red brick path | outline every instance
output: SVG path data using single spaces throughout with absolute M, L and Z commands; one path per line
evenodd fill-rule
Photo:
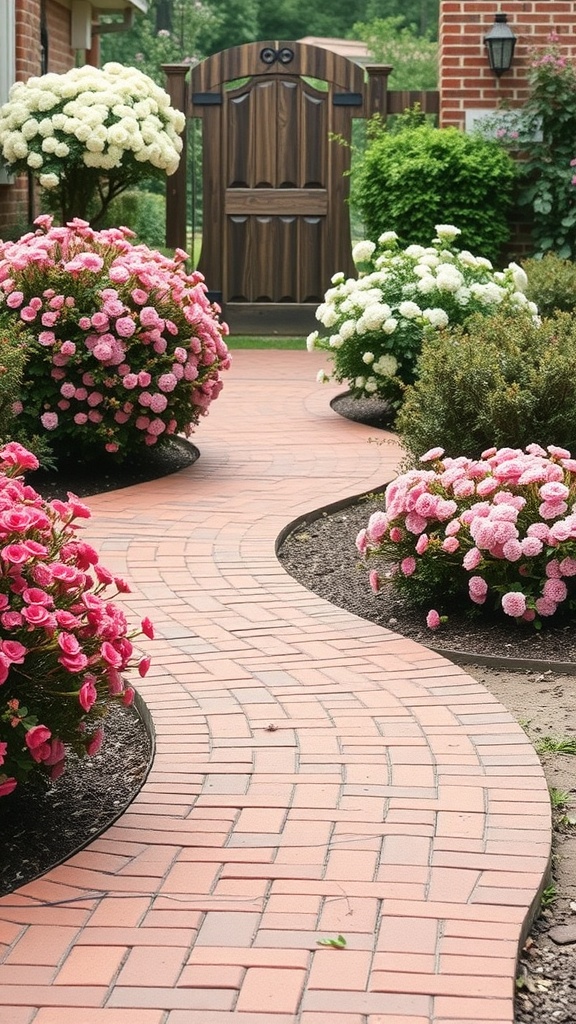
M 144 788 L 120 820 L 82 852 L 0 902 L 0 1021 L 4 1024 L 479 1024 L 512 1024 L 513 984 L 519 936 L 546 869 L 550 850 L 550 804 L 539 761 L 520 727 L 494 697 L 457 667 L 412 642 L 327 604 L 286 576 L 275 556 L 275 540 L 284 525 L 313 508 L 377 487 L 392 476 L 400 453 L 392 437 L 382 445 L 367 443 L 374 431 L 341 419 L 328 408 L 333 389 L 316 385 L 317 353 L 238 351 L 223 392 L 197 434 L 202 457 L 192 468 L 163 480 L 90 499 L 94 515 L 88 534 L 107 564 L 126 575 L 134 588 L 127 602 L 134 616 L 152 615 L 160 639 L 147 643 L 154 667 L 140 688 L 157 728 L 157 756 Z M 316 940 L 342 934 L 348 942 L 343 951 L 320 947 Z

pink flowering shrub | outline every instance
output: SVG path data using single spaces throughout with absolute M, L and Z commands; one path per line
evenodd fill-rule
M 15 242 L 0 243 L 0 307 L 27 325 L 35 340 L 28 349 L 20 415 L 30 436 L 40 432 L 49 437 L 56 455 L 81 450 L 90 456 L 105 451 L 122 457 L 181 431 L 188 435 L 222 389 L 221 371 L 229 366 L 230 358 L 224 339 L 228 328 L 218 320 L 218 309 L 208 301 L 202 275 L 184 270 L 185 253 L 178 250 L 173 260 L 129 240 L 131 232 L 123 228 L 95 232 L 85 222 L 76 220 L 64 227 L 53 227 L 51 218 L 43 215 L 36 220 L 37 229 Z
M 129 591 L 127 584 L 99 563 L 97 552 L 77 535 L 76 521 L 89 518 L 89 509 L 70 493 L 67 501 L 44 501 L 19 475 L 38 466 L 35 456 L 14 441 L 0 448 L 0 797 L 8 794 L 32 772 L 55 780 L 64 769 L 67 750 L 94 755 L 103 741 L 103 720 L 110 701 L 133 702 L 134 688 L 125 684 L 125 673 L 136 664 L 141 677 L 147 673 L 151 659 L 135 657 L 132 641 L 137 632 L 130 632 L 124 613 L 105 592 L 110 585 L 117 593 Z M 146 636 L 153 637 L 152 623 L 146 618 L 141 625 Z
M 413 605 L 428 608 L 427 625 L 436 630 L 442 621 L 441 611 L 468 601 L 471 607 L 496 609 L 518 621 L 532 622 L 539 628 L 542 619 L 572 607 L 576 591 L 576 461 L 568 450 L 551 444 L 546 450 L 534 443 L 525 449 L 489 448 L 478 459 L 445 457 L 443 448 L 433 448 L 419 459 L 425 467 L 410 469 L 387 486 L 384 510 L 374 513 L 355 541 L 362 556 L 388 566 L 386 575 L 372 567 L 369 584 L 376 592 L 386 580 Z

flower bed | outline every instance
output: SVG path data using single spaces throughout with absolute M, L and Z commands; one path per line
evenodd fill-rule
M 485 450 L 480 459 L 443 458 L 443 449 L 432 449 L 420 458 L 431 467 L 411 470 L 395 479 L 386 489 L 385 510 L 372 514 L 366 529 L 361 530 L 356 541 L 357 549 L 370 560 L 382 556 L 394 558 L 394 570 L 384 580 L 375 567 L 370 572 L 371 586 L 376 592 L 386 579 L 415 606 L 436 605 L 428 611 L 428 627 L 439 628 L 444 612 L 464 598 L 477 608 L 487 603 L 514 619 L 541 625 L 541 619 L 572 606 L 576 573 L 576 461 L 568 450 L 550 444 L 547 450 L 533 443 L 524 450 L 507 448 Z
M 230 358 L 224 339 L 228 328 L 217 319 L 219 310 L 208 301 L 202 275 L 185 271 L 186 254 L 178 249 L 173 259 L 130 241 L 128 229 L 111 229 L 95 232 L 83 220 L 54 228 L 50 216 L 37 218 L 37 230 L 12 243 L 0 243 L 0 301 L 13 317 L 25 323 L 36 338 L 29 346 L 19 414 L 29 436 L 44 431 L 57 453 L 74 451 L 118 453 L 119 458 L 177 432 L 188 434 L 222 388 L 220 371 L 230 366 Z
M 137 658 L 132 641 L 139 631 L 130 631 L 123 611 L 111 599 L 130 587 L 100 564 L 97 552 L 77 535 L 77 521 L 90 517 L 89 509 L 70 493 L 67 501 L 45 501 L 19 477 L 23 471 L 37 468 L 37 458 L 14 442 L 0 448 L 0 683 L 2 694 L 0 708 L 0 796 L 7 795 L 32 772 L 54 779 L 63 771 L 67 749 L 91 755 L 99 751 L 103 738 L 103 719 L 110 701 L 132 702 L 135 690 L 125 682 L 125 674 L 135 666 L 143 677 L 149 669 L 150 657 Z M 153 637 L 153 626 L 147 617 L 141 624 L 145 635 Z M 110 586 L 115 587 L 111 597 L 106 593 Z

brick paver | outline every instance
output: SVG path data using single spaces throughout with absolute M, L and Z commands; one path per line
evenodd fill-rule
M 375 431 L 339 418 L 328 405 L 335 390 L 315 384 L 319 354 L 245 351 L 236 353 L 223 393 L 198 432 L 199 462 L 177 475 L 90 499 L 94 515 L 87 532 L 106 564 L 131 581 L 126 607 L 135 618 L 151 614 L 158 638 L 141 646 L 153 655 L 153 668 L 140 688 L 156 726 L 158 755 L 144 788 L 121 818 L 91 845 L 43 878 L 0 900 L 0 1020 L 14 1024 L 511 1024 L 517 948 L 548 866 L 551 833 L 548 794 L 537 756 L 512 716 L 466 672 L 404 638 L 333 607 L 289 578 L 275 558 L 275 540 L 288 523 L 330 502 L 379 487 L 394 475 L 400 454 L 393 437 L 383 445 L 368 444 Z M 348 947 L 339 951 L 317 943 L 344 934 Z

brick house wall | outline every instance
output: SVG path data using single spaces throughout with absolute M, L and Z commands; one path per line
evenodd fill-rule
M 70 9 L 54 0 L 12 0 L 15 32 L 15 45 L 11 56 L 13 60 L 14 80 L 23 80 L 42 73 L 42 22 L 44 22 L 48 44 L 46 70 L 59 73 L 69 70 L 75 64 L 75 54 L 70 45 Z M 17 235 L 26 228 L 30 215 L 34 215 L 34 196 L 29 196 L 26 177 L 20 177 L 10 184 L 0 184 L 0 237 L 6 237 L 15 231 Z M 9 46 L 11 41 L 5 38 L 4 45 Z M 7 99 L 5 95 L 0 97 L 1 103 Z
M 569 57 L 576 58 L 576 0 L 462 0 L 441 0 L 439 33 L 440 45 L 439 87 L 440 93 L 440 127 L 452 125 L 465 129 L 467 112 L 479 109 L 495 110 L 503 101 L 512 108 L 522 106 L 528 95 L 528 74 L 531 50 L 545 46 L 551 33 L 556 33 L 563 51 Z M 517 38 L 512 67 L 498 79 L 490 69 L 483 39 L 494 23 L 494 16 L 497 11 L 506 12 L 508 24 Z

